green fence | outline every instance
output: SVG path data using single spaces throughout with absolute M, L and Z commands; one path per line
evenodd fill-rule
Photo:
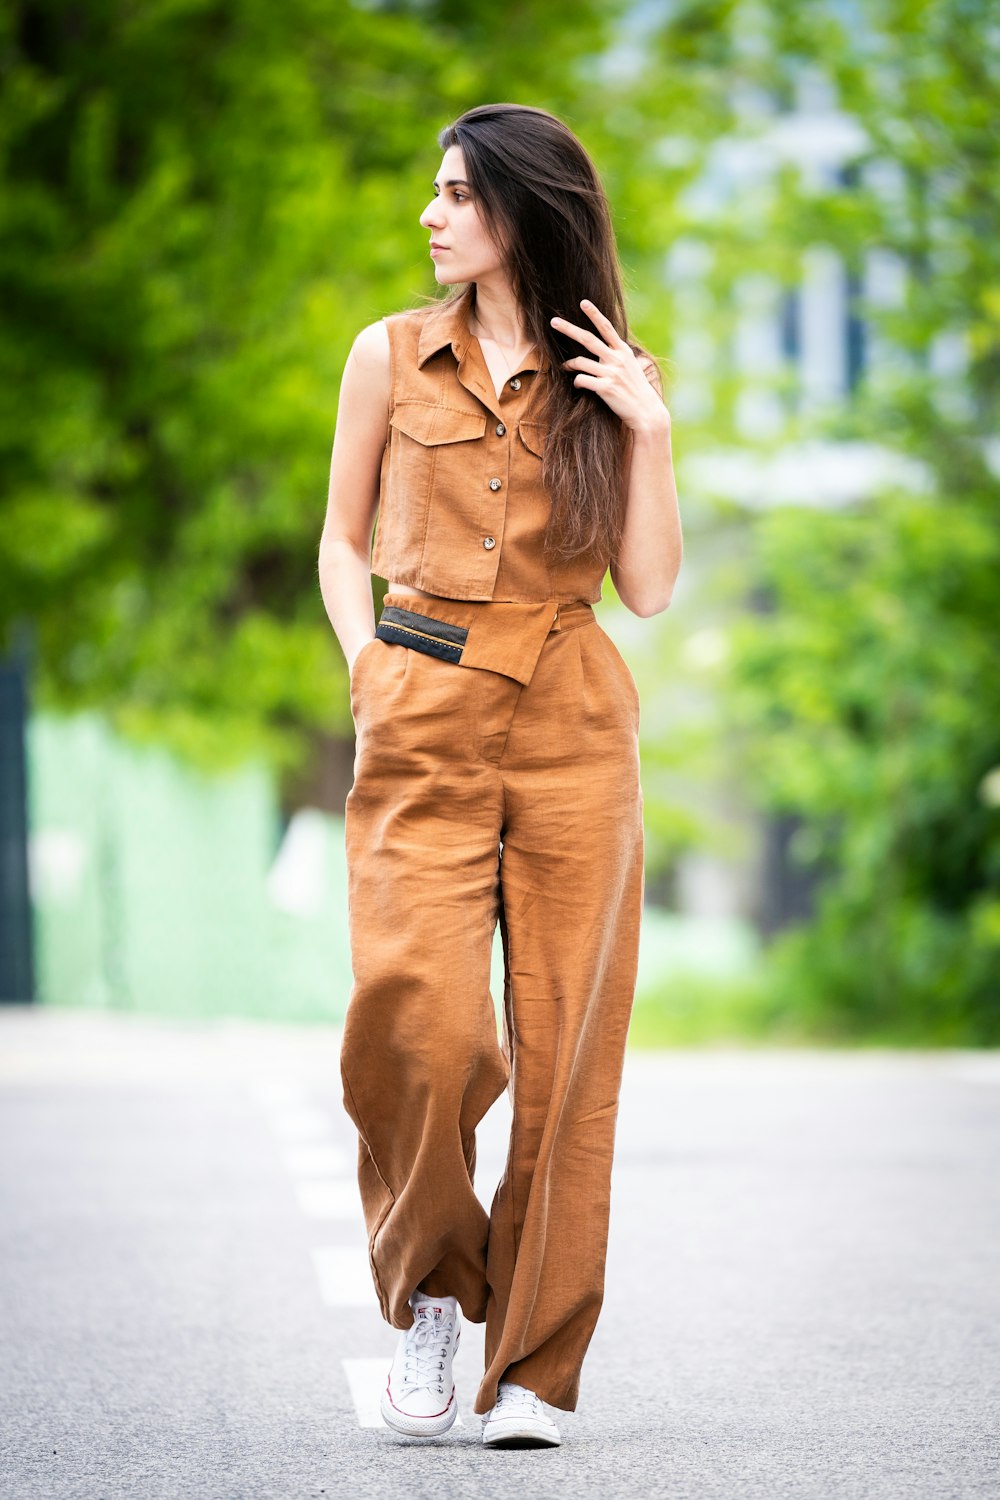
M 140 749 L 116 736 L 98 714 L 63 718 L 39 713 L 30 721 L 28 737 L 30 860 L 38 993 L 42 1003 L 204 1017 L 232 1015 L 290 1020 L 342 1020 L 351 988 L 343 819 L 304 808 L 284 827 L 273 781 L 267 767 L 251 765 L 228 775 L 209 776 L 191 769 L 159 749 Z M 740 924 L 699 924 L 647 907 L 643 927 L 638 998 L 659 992 L 672 975 L 725 975 L 741 971 L 752 959 L 753 939 Z M 502 992 L 502 953 L 498 935 L 493 954 L 493 993 L 498 1005 Z
M 116 737 L 96 714 L 62 720 L 41 714 L 30 721 L 28 741 L 31 868 L 39 997 L 43 1002 L 201 1016 L 236 1015 L 307 1019 L 343 1016 L 351 981 L 345 919 L 346 895 L 341 821 L 307 809 L 283 830 L 272 780 L 266 768 L 250 765 L 233 774 L 206 777 L 161 751 L 138 749 Z

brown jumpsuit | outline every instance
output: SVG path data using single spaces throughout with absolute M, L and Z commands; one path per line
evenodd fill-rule
M 345 1105 L 359 1133 L 359 1178 L 373 1279 L 384 1319 L 401 1330 L 413 1323 L 408 1297 L 417 1288 L 456 1296 L 467 1319 L 486 1323 L 486 1368 L 473 1405 L 478 1414 L 493 1407 L 502 1377 L 528 1386 L 555 1408 L 576 1409 L 582 1364 L 602 1306 L 614 1143 L 625 1046 L 635 986 L 644 885 L 638 694 L 631 671 L 594 614 L 608 560 L 597 556 L 547 565 L 540 548 L 548 505 L 541 482 L 542 429 L 528 417 L 534 382 L 548 377 L 544 359 L 524 367 L 498 398 L 477 341 L 468 331 L 469 292 L 457 301 L 387 318 L 393 359 L 393 401 L 373 559 L 375 573 L 435 594 L 434 601 L 389 593 L 374 640 L 363 647 L 352 672 L 351 701 L 357 734 L 354 782 L 345 805 L 353 982 L 340 1053 Z M 488 1216 L 473 1189 L 477 1123 L 507 1087 L 514 1117 L 506 1165 Z M 505 961 L 502 1038 L 490 989 L 491 942 L 499 922 Z

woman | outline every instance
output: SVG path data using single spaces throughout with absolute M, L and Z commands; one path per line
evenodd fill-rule
M 608 567 L 620 599 L 639 616 L 667 609 L 683 554 L 667 414 L 655 364 L 629 337 L 609 207 L 593 164 L 569 128 L 543 110 L 502 103 L 471 109 L 438 136 L 445 156 L 423 215 L 437 280 L 450 294 L 362 329 L 344 369 L 319 565 L 324 603 L 347 660 L 358 749 L 345 813 L 353 981 L 340 1053 L 345 1106 L 359 1132 L 359 1179 L 374 1283 L 385 1320 L 402 1331 L 381 1403 L 387 1425 L 407 1435 L 439 1435 L 458 1414 L 451 1369 L 463 1317 L 485 1324 L 486 1368 L 474 1401 L 487 1445 L 559 1444 L 559 1429 L 543 1405 L 576 1410 L 581 1365 L 602 1305 L 614 1139 L 626 1037 L 634 993 L 644 878 L 638 694 L 630 670 L 593 613 Z M 514 1110 L 508 1159 L 488 1217 L 473 1190 L 477 1124 L 506 1087 Z M 502 1042 L 489 986 L 492 938 L 499 921 L 505 958 Z M 370 572 L 389 581 L 376 630 Z

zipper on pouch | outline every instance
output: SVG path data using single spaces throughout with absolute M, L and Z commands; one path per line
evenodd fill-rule
M 411 627 L 407 627 L 394 622 L 386 621 L 387 628 L 413 634 L 425 639 L 433 640 L 439 644 L 452 645 L 456 645 L 457 643 L 446 641 L 439 637 L 415 629 Z

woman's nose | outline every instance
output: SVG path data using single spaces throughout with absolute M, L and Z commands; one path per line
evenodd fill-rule
M 421 215 L 419 221 L 422 226 L 428 228 L 439 226 L 441 222 L 441 217 L 436 205 L 436 200 L 432 200 Z

